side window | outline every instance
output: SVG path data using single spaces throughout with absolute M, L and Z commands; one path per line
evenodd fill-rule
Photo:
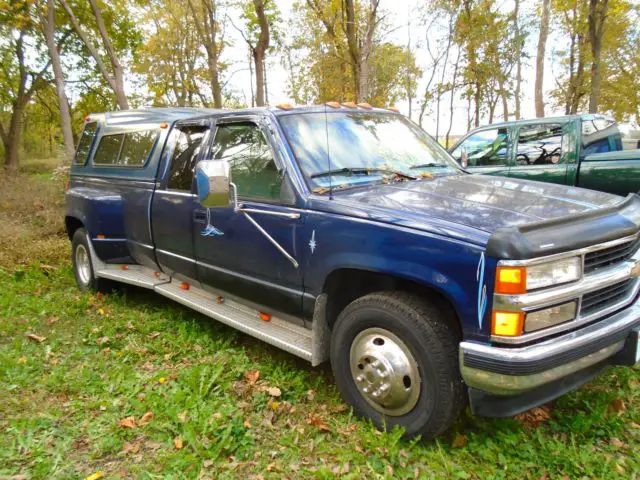
M 145 164 L 153 148 L 154 143 L 158 133 L 154 130 L 147 130 L 143 131 L 135 132 L 125 134 L 118 164 L 125 166 L 135 166 L 139 167 Z
M 516 149 L 516 164 L 521 165 L 553 165 L 562 163 L 563 155 L 563 137 L 563 124 L 540 124 L 524 126 L 520 129 Z
M 481 131 L 470 136 L 457 147 L 452 154 L 456 160 L 461 161 L 466 155 L 468 167 L 481 166 L 502 166 L 507 165 L 510 142 L 507 128 L 500 128 L 489 130 Z
M 201 145 L 204 137 L 209 128 L 208 126 L 198 125 L 189 125 L 187 126 L 177 126 L 172 133 L 175 139 L 175 146 L 171 158 L 167 189 L 191 192 L 194 171 Z
M 74 158 L 74 164 L 79 165 L 84 165 L 88 157 L 89 152 L 96 134 L 97 128 L 97 122 L 86 123 L 82 132 Z
M 213 159 L 226 159 L 230 165 L 232 181 L 236 184 L 239 197 L 248 197 L 269 200 L 280 200 L 283 178 L 276 166 L 271 149 L 260 129 L 253 123 L 235 123 L 220 126 L 217 131 L 214 144 Z
M 585 155 L 608 152 L 610 151 L 609 140 L 608 138 L 603 138 L 586 146 L 583 151 L 584 156 Z
M 99 142 L 92 162 L 97 165 L 115 165 L 117 164 L 122 141 L 124 134 L 116 134 L 114 135 L 106 135 L 102 136 Z

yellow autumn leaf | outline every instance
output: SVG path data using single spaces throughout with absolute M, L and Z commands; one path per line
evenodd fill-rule
M 181 437 L 179 436 L 178 436 L 174 438 L 174 445 L 176 449 L 182 449 L 183 447 L 183 441 Z
M 158 381 L 161 384 L 165 383 L 166 379 L 164 377 L 160 377 Z
M 104 473 L 102 471 L 98 471 L 86 477 L 85 480 L 97 480 L 104 477 Z
M 105 313 L 104 309 L 100 308 L 98 310 L 98 314 L 100 315 L 104 315 Z

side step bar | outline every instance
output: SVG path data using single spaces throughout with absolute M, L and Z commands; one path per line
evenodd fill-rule
M 158 293 L 238 330 L 311 362 L 314 367 L 328 359 L 328 331 L 324 317 L 326 299 L 321 296 L 316 303 L 313 326 L 311 330 L 273 316 L 267 321 L 261 320 L 261 312 L 235 301 L 190 285 L 184 290 L 184 283 L 140 265 L 112 265 L 101 262 L 95 254 L 90 243 L 95 276 L 154 290 Z

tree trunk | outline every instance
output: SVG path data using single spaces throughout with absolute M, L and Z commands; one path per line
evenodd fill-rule
M 107 31 L 104 22 L 101 11 L 96 0 L 89 0 L 91 6 L 95 17 L 99 32 L 103 42 L 104 47 L 111 63 L 113 71 L 113 88 L 119 108 L 125 110 L 129 108 L 127 99 L 124 88 L 124 71 Z
M 457 55 L 456 60 L 454 66 L 454 71 L 452 81 L 450 98 L 449 107 L 449 123 L 447 132 L 445 138 L 445 148 L 449 148 L 449 139 L 453 123 L 454 99 L 459 64 L 461 53 L 461 49 L 459 49 Z
M 536 117 L 544 117 L 543 83 L 544 77 L 544 64 L 546 45 L 549 28 L 549 21 L 551 0 L 543 0 L 542 7 L 542 12 L 540 24 L 539 38 L 537 51 L 536 64 L 535 91 L 535 101 Z
M 508 99 L 504 84 L 505 80 L 504 78 L 501 78 L 499 82 L 500 96 L 501 96 L 503 111 L 503 119 L 505 122 L 508 121 L 509 113 Z M 515 114 L 519 116 L 519 113 Z M 517 106 L 519 102 L 515 105 Z
M 65 155 L 66 161 L 70 162 L 74 155 L 75 151 L 71 121 L 70 109 L 68 99 L 65 92 L 64 77 L 62 70 L 59 51 L 55 43 L 55 39 L 54 35 L 55 29 L 55 0 L 47 0 L 47 15 L 44 21 L 45 27 L 44 29 L 49 53 L 54 74 L 54 78 L 58 100 L 60 115 L 60 119 L 63 136 Z
M 253 0 L 254 6 L 260 29 L 259 39 L 253 50 L 253 55 L 255 64 L 256 86 L 256 102 L 257 106 L 265 106 L 265 54 L 269 46 L 270 38 L 269 26 L 264 7 L 264 0 Z
M 574 82 L 573 95 L 571 99 L 570 114 L 577 114 L 580 105 L 580 101 L 584 94 L 584 75 L 586 42 L 583 34 L 578 34 L 578 64 L 576 69 L 576 73 L 574 77 Z
M 588 26 L 592 57 L 591 74 L 591 92 L 589 100 L 589 113 L 597 113 L 600 95 L 601 75 L 601 57 L 602 39 L 604 31 L 604 23 L 606 18 L 608 6 L 608 0 L 590 0 L 589 5 Z
M 521 97 L 522 65 L 521 58 L 523 45 L 520 37 L 519 14 L 520 0 L 515 0 L 514 15 L 514 32 L 516 39 L 517 52 L 516 59 L 516 82 L 514 95 L 515 97 L 515 120 L 519 120 L 521 117 Z M 506 102 L 506 94 L 503 90 L 503 112 L 505 121 L 507 121 L 508 113 L 508 106 Z
M 476 128 L 479 127 L 480 121 L 480 110 L 482 97 L 481 92 L 481 84 L 478 82 L 476 82 L 475 87 L 474 99 L 475 107 L 475 114 L 474 125 Z
M 17 171 L 19 166 L 19 154 L 23 125 L 24 105 L 20 105 L 20 102 L 14 104 L 9 129 L 7 142 L 4 144 L 5 148 L 5 168 L 12 173 Z
M 110 73 L 102 59 L 102 56 L 80 24 L 73 11 L 66 0 L 58 0 L 69 16 L 73 29 L 80 38 L 94 60 L 101 74 L 114 93 L 119 108 L 124 110 L 129 108 L 127 99 L 124 92 L 122 68 L 116 55 L 106 31 L 99 8 L 94 0 L 89 0 L 92 4 L 92 9 L 95 3 L 94 14 L 99 27 L 101 26 L 104 31 L 103 42 L 106 42 L 105 38 L 109 41 L 109 45 L 104 44 L 113 67 L 113 72 Z

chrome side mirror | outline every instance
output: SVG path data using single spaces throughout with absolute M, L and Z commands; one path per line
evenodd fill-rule
M 229 163 L 225 160 L 202 160 L 196 166 L 195 176 L 196 180 L 196 188 L 199 201 L 202 206 L 206 208 L 219 208 L 229 206 L 231 202 L 230 193 L 230 185 L 231 183 Z
M 467 151 L 463 151 L 461 155 L 460 163 L 462 167 L 462 168 L 466 169 L 468 166 L 468 153 Z

